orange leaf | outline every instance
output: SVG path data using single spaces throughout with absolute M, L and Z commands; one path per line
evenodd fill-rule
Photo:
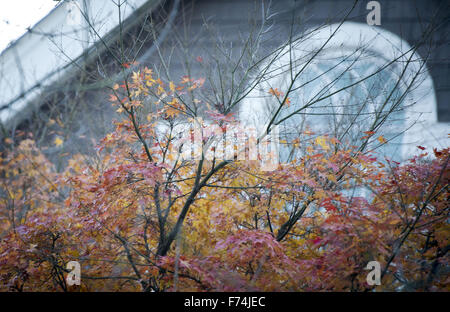
M 385 138 L 383 136 L 379 136 L 377 139 L 381 144 L 385 144 L 387 142 Z

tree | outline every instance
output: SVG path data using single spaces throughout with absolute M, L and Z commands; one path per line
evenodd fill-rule
M 434 151 L 434 159 L 427 159 L 427 152 L 401 165 L 376 160 L 375 154 L 340 148 L 343 144 L 334 138 L 321 136 L 305 142 L 307 153 L 269 172 L 261 171 L 257 161 L 207 159 L 203 152 L 198 160 L 183 159 L 171 127 L 158 135 L 157 120 L 164 119 L 173 124 L 177 116 L 190 113 L 182 99 L 201 86 L 199 81 L 187 77 L 178 85 L 155 78 L 151 70 L 146 68 L 133 74 L 131 81 L 112 87 L 111 101 L 126 118 L 116 122 L 116 129 L 100 142 L 96 156 L 90 159 L 78 155 L 61 174 L 56 173 L 30 140 L 23 141 L 15 151 L 2 161 L 3 181 L 3 242 L 1 252 L 2 280 L 15 289 L 68 290 L 64 277 L 66 263 L 75 260 L 82 264 L 82 289 L 147 290 L 366 290 L 364 269 L 367 262 L 377 260 L 384 264 L 381 289 L 408 287 L 415 289 L 441 289 L 447 285 L 440 272 L 445 269 L 448 246 L 448 208 L 449 150 Z M 154 110 L 145 116 L 141 99 L 151 94 L 158 96 L 160 101 L 152 104 Z M 232 119 L 215 111 L 213 120 L 222 127 L 229 125 Z M 204 124 L 202 141 L 204 145 L 218 135 Z M 348 191 L 356 187 L 371 191 L 369 196 L 356 196 Z
M 366 283 L 366 264 L 371 261 L 381 262 L 381 284 L 375 290 L 447 290 L 448 214 L 449 148 L 426 153 L 420 145 L 421 154 L 401 164 L 378 155 L 377 148 L 389 142 L 382 133 L 383 126 L 401 107 L 401 100 L 416 83 L 415 75 L 401 94 L 392 101 L 392 96 L 402 81 L 402 76 L 387 93 L 379 109 L 345 114 L 348 118 L 325 131 L 318 132 L 301 124 L 295 128 L 295 136 L 283 131 L 280 143 L 290 156 L 273 170 L 262 170 L 260 158 L 252 159 L 251 139 L 260 147 L 276 128 L 300 113 L 294 92 L 317 78 L 300 79 L 308 65 L 319 57 L 324 45 L 308 56 L 300 66 L 293 61 L 288 68 L 288 84 L 270 86 L 264 90 L 271 108 L 268 120 L 254 138 L 233 137 L 231 149 L 222 149 L 221 140 L 237 124 L 236 107 L 280 69 L 273 70 L 281 54 L 290 53 L 292 46 L 299 45 L 313 32 L 290 37 L 283 46 L 261 56 L 256 51 L 269 27 L 263 22 L 258 31 L 250 34 L 247 43 L 238 58 L 232 57 L 232 48 L 210 58 L 196 56 L 195 61 L 205 65 L 205 76 L 192 77 L 187 65 L 186 75 L 173 80 L 161 46 L 155 45 L 161 57 L 161 66 L 157 69 L 143 67 L 125 56 L 124 46 L 119 44 L 118 53 L 110 49 L 120 68 L 120 81 L 109 86 L 110 100 L 120 120 L 114 121 L 114 130 L 103 138 L 92 155 L 75 154 L 63 171 L 54 168 L 30 137 L 17 144 L 11 140 L 6 141 L 10 148 L 1 158 L 0 202 L 2 243 L 0 247 L 0 280 L 11 290 L 25 291 L 34 290 L 130 290 L 134 291 L 221 290 L 235 291 L 250 290 L 276 291 L 329 290 L 367 291 L 375 288 Z M 81 265 L 81 286 L 69 286 L 65 278 L 69 261 L 78 261 Z M 319 97 L 299 109 L 314 108 L 327 98 L 326 88 L 318 90 Z M 405 69 L 414 59 L 415 51 L 386 63 L 399 61 Z M 370 115 L 367 129 L 362 127 L 359 117 Z M 368 74 L 362 81 L 390 67 L 384 66 Z M 215 69 L 219 69 L 219 76 L 207 75 Z M 344 93 L 354 82 L 337 90 Z M 269 10 L 263 10 L 265 19 L 271 15 Z M 200 141 L 196 140 L 196 131 L 201 132 Z M 358 56 L 350 65 L 357 66 Z

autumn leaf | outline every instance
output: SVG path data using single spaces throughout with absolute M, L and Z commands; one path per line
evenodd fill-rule
M 288 98 L 286 98 L 285 103 L 286 106 L 289 107 L 291 103 L 290 99 Z
M 56 137 L 54 140 L 54 144 L 57 146 L 61 146 L 64 142 L 60 137 Z
M 170 82 L 169 83 L 169 88 L 172 93 L 176 92 L 175 91 L 175 85 L 172 81 Z
M 322 147 L 324 150 L 328 150 L 331 148 L 327 145 L 326 140 L 324 136 L 320 136 L 316 138 L 315 143 Z
M 157 92 L 156 90 L 157 95 L 161 95 L 161 94 L 165 93 L 165 90 L 164 89 L 160 84 L 157 88 Z
M 191 80 L 188 76 L 183 76 L 181 82 L 183 84 L 189 83 Z
M 382 144 L 383 144 L 387 143 L 386 139 L 382 136 L 380 136 L 376 139 Z
M 278 90 L 278 88 L 270 88 L 269 90 L 269 94 L 270 94 L 279 98 L 283 95 L 281 91 Z

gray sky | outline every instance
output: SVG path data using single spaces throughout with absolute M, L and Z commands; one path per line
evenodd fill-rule
M 57 5 L 58 2 L 51 0 L 0 0 L 0 51 L 4 50 L 9 42 L 16 39 L 26 32 L 26 28 L 34 25 Z

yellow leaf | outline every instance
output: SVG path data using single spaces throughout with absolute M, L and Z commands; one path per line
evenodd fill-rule
M 322 136 L 318 136 L 320 137 L 317 137 L 315 141 L 316 143 L 317 144 L 321 146 L 324 150 L 329 150 L 330 148 L 326 143 L 325 138 Z
M 166 91 L 160 86 L 159 85 L 156 92 L 158 96 L 159 95 L 160 95 Z
M 64 128 L 64 124 L 63 123 L 58 117 L 56 120 L 56 121 L 61 128 Z
M 178 110 L 171 108 L 167 108 L 165 111 L 165 113 L 167 116 L 168 117 L 176 117 L 180 112 Z
M 140 79 L 140 72 L 138 71 L 139 72 L 134 72 L 132 73 L 132 77 L 133 81 L 139 81 Z
M 337 180 L 335 176 L 331 174 L 330 174 L 327 176 L 329 180 L 335 183 L 337 182 Z
M 54 141 L 54 143 L 57 147 L 58 146 L 62 145 L 64 141 L 59 137 L 56 137 Z

